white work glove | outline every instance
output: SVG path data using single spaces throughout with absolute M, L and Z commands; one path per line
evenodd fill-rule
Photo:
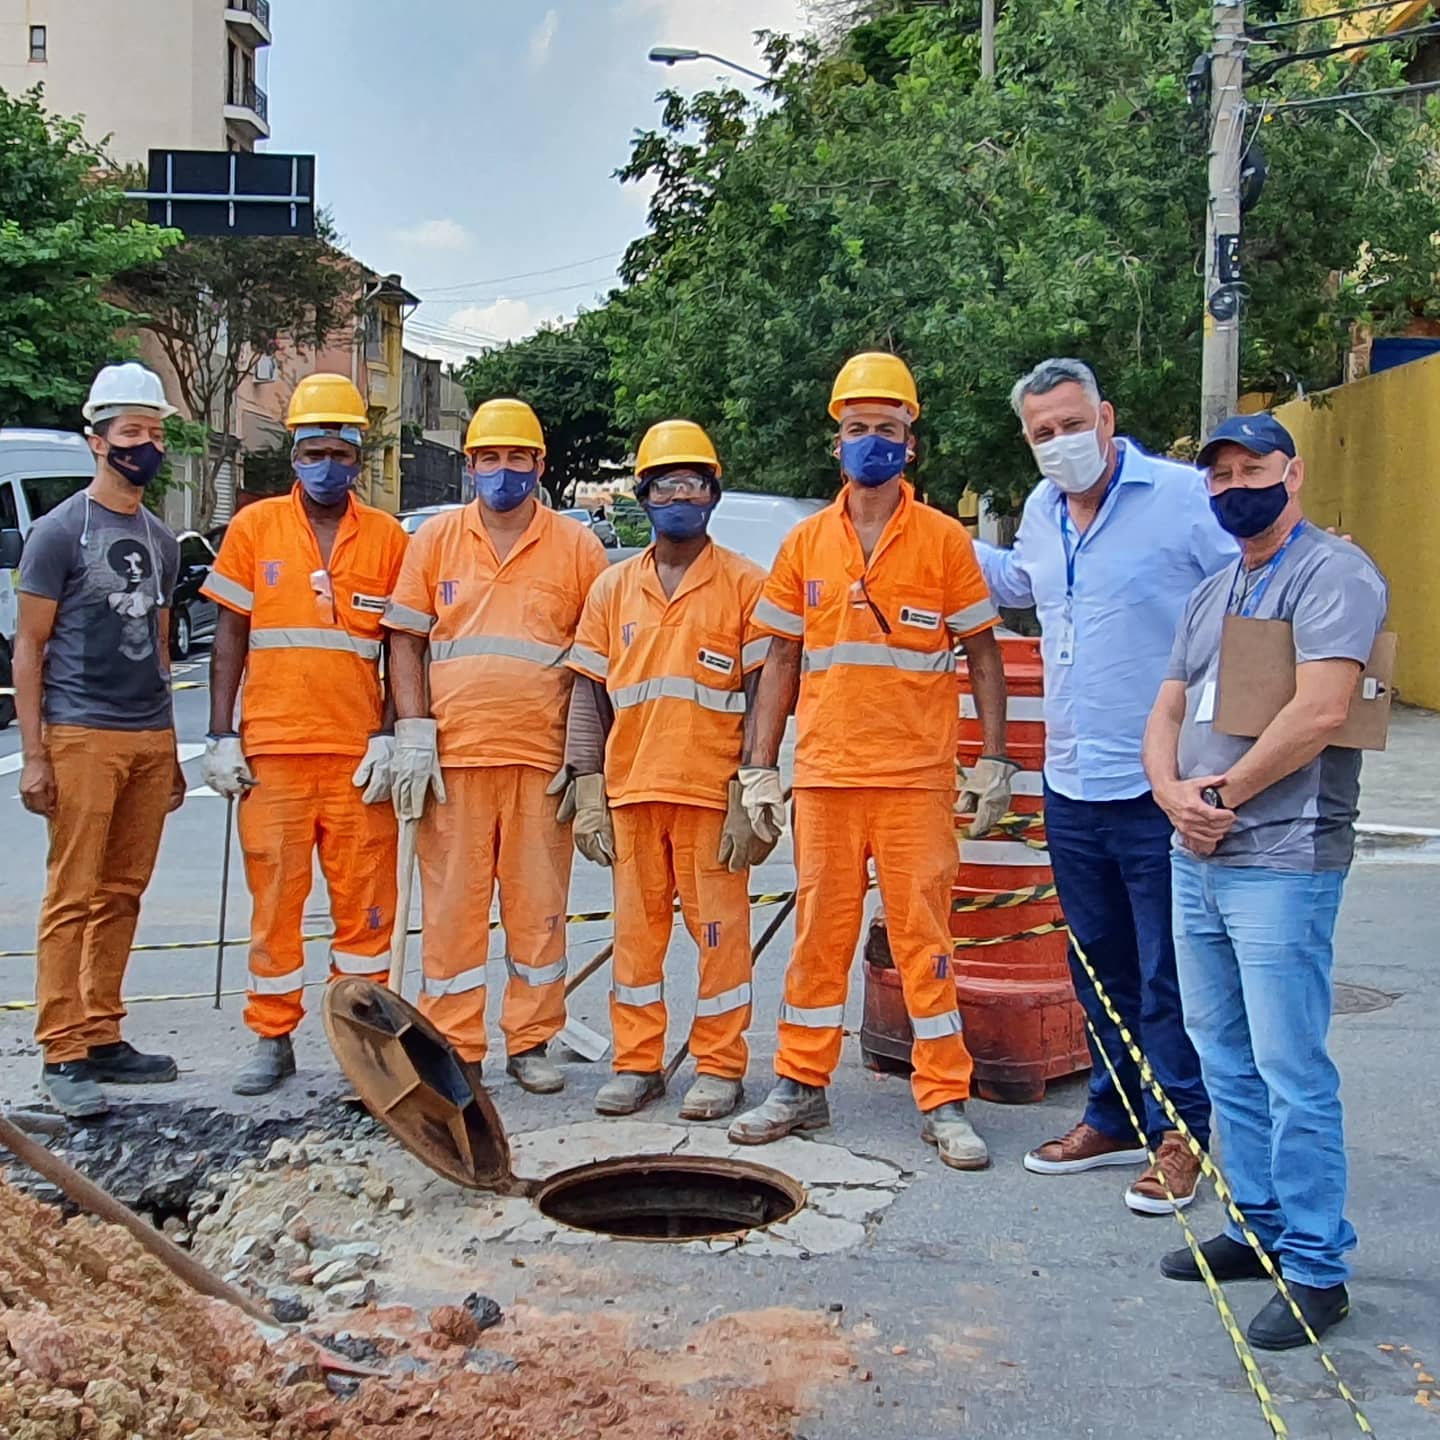
M 575 776 L 568 765 L 562 765 L 550 781 L 545 792 L 547 796 L 561 796 L 556 815 L 557 823 L 562 825 L 569 824 L 574 820 L 577 810 Z
M 615 835 L 606 796 L 604 774 L 597 773 L 577 776 L 574 781 L 574 814 L 573 837 L 576 848 L 582 856 L 608 869 L 614 865 L 616 856 Z
M 352 783 L 358 788 L 363 788 L 362 801 L 367 806 L 391 800 L 395 743 L 393 735 L 381 733 L 370 737 L 365 755 L 352 778 Z
M 967 771 L 956 802 L 956 813 L 973 813 L 975 817 L 967 831 L 969 838 L 978 839 L 990 832 L 1007 812 L 1011 802 L 1011 778 L 1021 767 L 1005 757 L 981 756 L 975 765 Z
M 397 719 L 392 767 L 392 799 L 397 817 L 403 821 L 417 821 L 422 817 L 429 792 L 434 792 L 437 803 L 444 804 L 447 798 L 438 758 L 437 724 L 435 720 L 428 718 Z
M 741 788 L 741 801 L 755 836 L 763 843 L 773 845 L 786 830 L 786 806 L 780 783 L 778 768 L 742 766 L 737 773 Z
M 257 783 L 247 761 L 238 735 L 208 735 L 201 765 L 201 778 L 214 792 L 227 799 L 236 799 Z
M 776 841 L 762 839 L 756 834 L 743 801 L 742 783 L 736 778 L 728 783 L 727 808 L 717 858 L 731 873 L 739 873 L 766 860 L 775 847 Z

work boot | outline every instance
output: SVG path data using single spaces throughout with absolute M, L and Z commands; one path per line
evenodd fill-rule
M 613 1075 L 597 1092 L 594 1107 L 597 1113 L 606 1116 L 622 1116 L 636 1113 L 665 1092 L 664 1076 L 657 1072 L 639 1072 L 621 1071 Z
M 742 1099 L 744 1093 L 742 1080 L 711 1075 L 700 1075 L 685 1094 L 679 1113 L 680 1119 L 702 1121 L 718 1120 L 733 1113 Z
M 963 1102 L 951 1102 L 924 1113 L 920 1135 L 923 1141 L 936 1146 L 942 1162 L 949 1167 L 966 1171 L 984 1170 L 989 1164 L 989 1152 L 985 1141 L 978 1135 L 966 1114 Z
M 94 1077 L 88 1059 L 43 1064 L 42 1086 L 56 1108 L 67 1117 L 79 1119 L 97 1117 L 108 1113 L 109 1103 Z
M 1267 1273 L 1259 1257 L 1249 1245 L 1235 1240 L 1224 1232 L 1198 1246 L 1217 1282 L 1267 1278 Z M 1166 1278 L 1188 1282 L 1200 1282 L 1203 1278 L 1195 1258 L 1189 1247 L 1169 1251 L 1161 1258 L 1160 1271 Z M 1271 1253 L 1272 1263 L 1279 1269 L 1278 1258 Z
M 562 1091 L 565 1083 L 563 1075 L 558 1068 L 547 1056 L 546 1048 L 543 1044 L 527 1051 L 511 1056 L 507 1062 L 506 1070 L 525 1091 L 535 1094 L 552 1094 Z
M 172 1082 L 177 1078 L 178 1071 L 175 1060 L 171 1056 L 143 1054 L 128 1043 L 123 1041 L 89 1048 L 90 1069 L 93 1079 L 102 1084 L 156 1084 Z
M 1277 1350 L 1296 1348 L 1309 1344 L 1309 1338 L 1286 1298 L 1277 1291 L 1250 1323 L 1245 1334 L 1251 1345 L 1258 1349 Z M 1317 1339 L 1348 1315 L 1350 1307 L 1346 1286 L 1313 1287 L 1287 1279 L 1286 1286 Z
M 247 1096 L 258 1096 L 274 1090 L 287 1078 L 295 1074 L 296 1068 L 291 1037 L 287 1034 L 275 1037 L 261 1037 L 257 1040 L 252 1060 L 239 1072 L 232 1085 L 232 1093 Z
M 738 1117 L 729 1127 L 728 1138 L 736 1144 L 755 1145 L 770 1143 L 794 1132 L 821 1129 L 831 1124 L 825 1087 L 805 1085 L 788 1078 L 780 1078 L 762 1104 Z

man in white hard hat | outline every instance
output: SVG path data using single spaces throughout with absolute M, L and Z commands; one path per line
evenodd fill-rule
M 74 1118 L 100 1115 L 109 1108 L 101 1084 L 160 1084 L 176 1077 L 170 1056 L 142 1054 L 120 1038 L 121 988 L 144 892 L 153 871 L 165 816 L 182 804 L 185 786 L 176 753 L 167 643 L 169 611 L 180 559 L 176 537 L 142 505 L 144 492 L 165 461 L 164 419 L 173 413 L 158 375 L 131 361 L 100 370 L 82 412 L 98 468 L 91 484 L 43 516 L 29 534 L 21 562 L 14 666 L 17 708 L 24 758 L 19 794 L 27 810 L 47 818 L 49 835 L 47 887 L 38 925 L 36 1037 L 44 1053 L 42 1084 L 59 1111 Z

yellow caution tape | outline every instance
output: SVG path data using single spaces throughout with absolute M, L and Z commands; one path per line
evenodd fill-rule
M 1289 1291 L 1285 1281 L 1237 1205 L 1227 1181 L 1181 1117 L 1159 1083 L 1150 1064 L 1112 1002 L 1088 958 L 1072 933 L 1070 943 L 1109 1019 L 1115 1025 L 1132 1061 L 1138 1066 L 1140 1078 L 1159 1103 L 1172 1127 L 1179 1132 L 1226 1210 L 1299 1321 L 1304 1332 L 1363 1434 L 1375 1434 L 1354 1396 Z M 1290 1434 L 1277 1411 L 1254 1356 L 1181 1210 L 1172 1212 L 1182 1231 L 1266 1420 L 1276 1437 Z M 1085 1022 L 1153 1166 L 1157 1163 L 1144 1129 L 1115 1074 L 1114 1067 L 1088 1017 Z M 1156 1171 L 1169 1194 L 1169 1186 L 1162 1169 Z
M 954 949 L 980 948 L 1006 944 L 1030 938 L 1038 937 L 1064 930 L 1066 925 L 1056 922 L 1047 923 L 1015 932 L 1007 935 L 994 937 L 955 937 L 952 942 Z
M 986 893 L 967 900 L 955 899 L 952 904 L 952 913 L 968 913 L 993 908 L 1008 908 L 1031 902 L 1046 901 L 1057 897 L 1057 888 L 1053 883 L 1026 887 L 1015 891 Z

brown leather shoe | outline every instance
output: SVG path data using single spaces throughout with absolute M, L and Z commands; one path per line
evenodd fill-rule
M 1024 1156 L 1024 1167 L 1030 1172 L 1040 1174 L 1070 1174 L 1107 1166 L 1142 1164 L 1148 1156 L 1145 1148 L 1108 1136 L 1082 1121 L 1061 1137 L 1047 1142 Z
M 1125 1193 L 1125 1203 L 1131 1211 L 1140 1214 L 1163 1215 L 1188 1207 L 1194 1201 L 1200 1175 L 1200 1162 L 1191 1152 L 1188 1143 L 1178 1131 L 1166 1131 L 1156 1155 L 1156 1159 Z

